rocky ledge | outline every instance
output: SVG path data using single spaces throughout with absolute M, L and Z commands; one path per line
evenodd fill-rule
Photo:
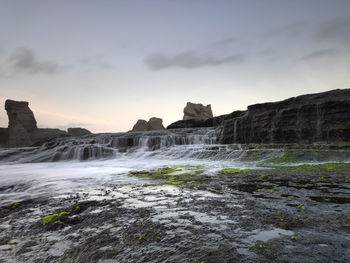
M 296 143 L 333 142 L 350 141 L 350 89 L 340 89 L 326 92 L 299 96 L 287 99 L 282 101 L 259 104 L 248 106 L 247 111 L 235 111 L 227 115 L 223 115 L 203 120 L 199 119 L 180 120 L 169 125 L 166 129 L 205 127 L 218 127 L 219 142 L 224 144 L 241 143 Z

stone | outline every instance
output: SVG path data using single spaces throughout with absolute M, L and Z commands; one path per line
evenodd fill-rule
M 196 119 L 206 119 L 211 118 L 214 116 L 213 115 L 210 103 L 206 106 L 205 106 L 201 104 L 197 104 L 189 102 L 187 102 L 186 106 L 184 109 L 184 115 L 183 120 Z
M 24 101 L 20 101 L 6 100 L 5 104 L 5 108 L 7 112 L 9 121 L 8 128 L 0 128 L 0 145 L 7 147 L 25 147 L 35 145 L 40 145 L 44 142 L 51 139 L 63 136 L 68 136 L 67 132 L 57 129 L 38 129 L 36 120 L 33 113 L 29 107 L 29 103 Z
M 0 146 L 4 146 L 7 145 L 9 135 L 9 131 L 8 128 L 0 128 Z
M 220 136 L 220 142 L 225 144 L 238 143 L 302 143 L 325 142 L 350 141 L 350 89 L 344 89 L 342 90 L 333 90 L 326 92 L 314 94 L 304 95 L 277 102 L 258 104 L 248 106 L 248 111 L 242 116 L 228 119 L 223 122 L 219 132 Z
M 137 131 L 148 131 L 148 122 L 146 120 L 140 119 L 139 119 L 135 125 L 133 127 L 132 131 L 136 132 Z
M 162 123 L 163 122 L 161 118 L 152 117 L 148 122 L 148 130 L 158 130 L 165 129 Z
M 35 130 L 37 127 L 37 123 L 32 112 L 29 107 L 29 103 L 24 101 L 20 101 L 6 100 L 5 104 L 5 108 L 9 119 L 9 123 L 8 128 L 11 129 L 16 127 L 17 125 L 21 125 L 24 129 L 25 130 L 29 132 Z
M 139 119 L 135 125 L 134 125 L 132 130 L 133 132 L 148 131 L 165 129 L 162 123 L 162 119 L 161 118 L 151 117 L 148 122 L 145 120 Z
M 67 130 L 69 135 L 77 137 L 78 136 L 91 135 L 92 133 L 88 130 L 84 128 L 76 127 L 72 128 L 68 128 Z

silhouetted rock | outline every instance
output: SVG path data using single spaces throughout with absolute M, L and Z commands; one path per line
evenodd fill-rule
M 132 130 L 133 132 L 146 131 L 158 130 L 165 129 L 162 123 L 162 119 L 160 118 L 152 117 L 148 122 L 145 120 L 139 119 L 135 125 L 134 125 Z
M 3 145 L 7 145 L 9 134 L 8 128 L 0 128 L 0 146 Z
M 24 101 L 20 101 L 6 100 L 5 104 L 5 108 L 7 112 L 9 120 L 8 128 L 0 128 L 0 145 L 8 147 L 22 147 L 34 145 L 39 145 L 39 144 L 51 139 L 63 136 L 68 136 L 67 132 L 57 129 L 38 129 L 36 121 L 33 113 L 29 107 L 29 103 Z
M 72 128 L 68 128 L 67 130 L 69 135 L 74 136 L 80 136 L 93 134 L 90 131 L 84 128 L 76 127 Z
M 334 90 L 326 92 L 295 97 L 280 102 L 257 104 L 249 106 L 247 113 L 242 116 L 225 120 L 223 123 L 221 131 L 221 143 L 309 143 L 321 141 L 325 142 L 344 141 L 350 141 L 350 89 Z
M 185 108 L 184 109 L 184 115 L 183 120 L 196 119 L 206 119 L 211 118 L 214 116 L 213 115 L 210 103 L 209 105 L 205 106 L 201 104 L 196 104 L 189 102 L 187 102 L 187 104 Z
M 29 103 L 24 101 L 20 101 L 6 100 L 5 104 L 5 108 L 9 119 L 9 123 L 8 128 L 10 129 L 15 128 L 19 125 L 26 131 L 32 131 L 36 129 L 37 128 L 37 124 L 33 113 L 30 109 L 28 105 L 29 105 Z M 17 128 L 17 132 L 20 132 L 21 128 Z

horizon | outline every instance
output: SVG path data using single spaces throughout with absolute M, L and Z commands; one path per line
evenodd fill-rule
M 34 111 L 31 107 L 30 102 L 27 103 L 29 103 L 29 107 L 32 111 L 37 122 L 38 128 L 54 128 L 63 130 L 67 130 L 69 128 L 83 128 L 81 125 L 80 127 L 78 122 L 77 125 L 73 126 L 68 124 L 68 126 L 48 127 L 40 125 L 36 117 L 36 113 Z M 301 94 L 291 97 L 285 98 L 281 100 L 275 101 L 270 101 L 258 102 L 254 104 L 249 105 L 244 109 L 237 109 L 237 111 L 241 110 L 242 111 L 247 110 L 248 107 L 257 104 L 272 103 L 290 99 L 293 98 L 302 96 L 304 95 L 317 94 L 320 92 L 315 92 L 317 93 Z M 100 133 L 110 133 L 127 132 L 132 130 L 132 126 L 129 130 L 123 131 L 108 131 L 92 132 L 97 134 Z M 169 124 L 163 124 L 164 127 L 167 128 L 167 126 L 179 120 L 183 120 L 181 118 Z M 7 119 L 7 116 L 5 108 L 5 104 L 6 100 L 13 100 L 11 99 L 5 99 L 3 105 L 4 105 L 4 109 Z M 320 93 L 326 92 L 328 92 L 336 90 L 337 89 L 332 89 L 334 90 L 327 90 Z M 27 102 L 22 100 L 17 100 L 17 101 L 22 102 Z M 216 117 L 220 115 L 217 115 L 213 114 L 213 117 Z M 234 111 L 229 112 L 225 113 L 226 114 L 232 113 Z M 7 126 L 5 127 L 0 126 L 0 128 L 7 128 Z M 136 125 L 137 119 L 134 124 L 132 125 Z M 147 122 L 150 119 L 146 119 Z
M 83 127 L 95 133 L 106 132 L 122 132 L 130 130 L 138 119 L 162 118 L 164 127 L 183 118 L 183 109 L 187 102 L 211 104 L 214 116 L 225 114 L 238 110 L 245 110 L 248 105 L 277 101 L 306 94 L 322 92 L 335 89 L 345 89 L 350 87 L 350 20 L 348 13 L 350 2 L 345 0 L 327 1 L 265 1 L 210 1 L 108 1 L 30 1 L 5 0 L 0 3 L 0 28 L 2 35 L 0 42 L 0 106 L 0 127 L 7 127 L 8 121 L 4 105 L 6 99 L 28 101 L 39 127 L 65 129 L 69 127 Z

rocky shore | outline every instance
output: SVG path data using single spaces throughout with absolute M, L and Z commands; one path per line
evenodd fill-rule
M 1 206 L 0 221 L 0 262 L 98 262 L 102 263 L 131 262 L 278 262 L 336 262 L 347 263 L 350 258 L 349 226 L 350 222 L 350 164 L 331 164 L 299 165 L 291 161 L 292 156 L 300 156 L 303 150 L 291 151 L 284 155 L 280 155 L 263 162 L 259 168 L 241 169 L 226 167 L 217 171 L 215 176 L 208 174 L 206 165 L 179 165 L 172 167 L 161 167 L 149 170 L 133 170 L 126 177 L 138 179 L 137 183 L 106 183 L 92 191 L 82 190 L 70 194 L 31 199 Z M 2 187 L 0 191 L 5 192 L 15 188 L 19 191 L 27 185 Z M 287 165 L 278 165 L 283 159 Z

